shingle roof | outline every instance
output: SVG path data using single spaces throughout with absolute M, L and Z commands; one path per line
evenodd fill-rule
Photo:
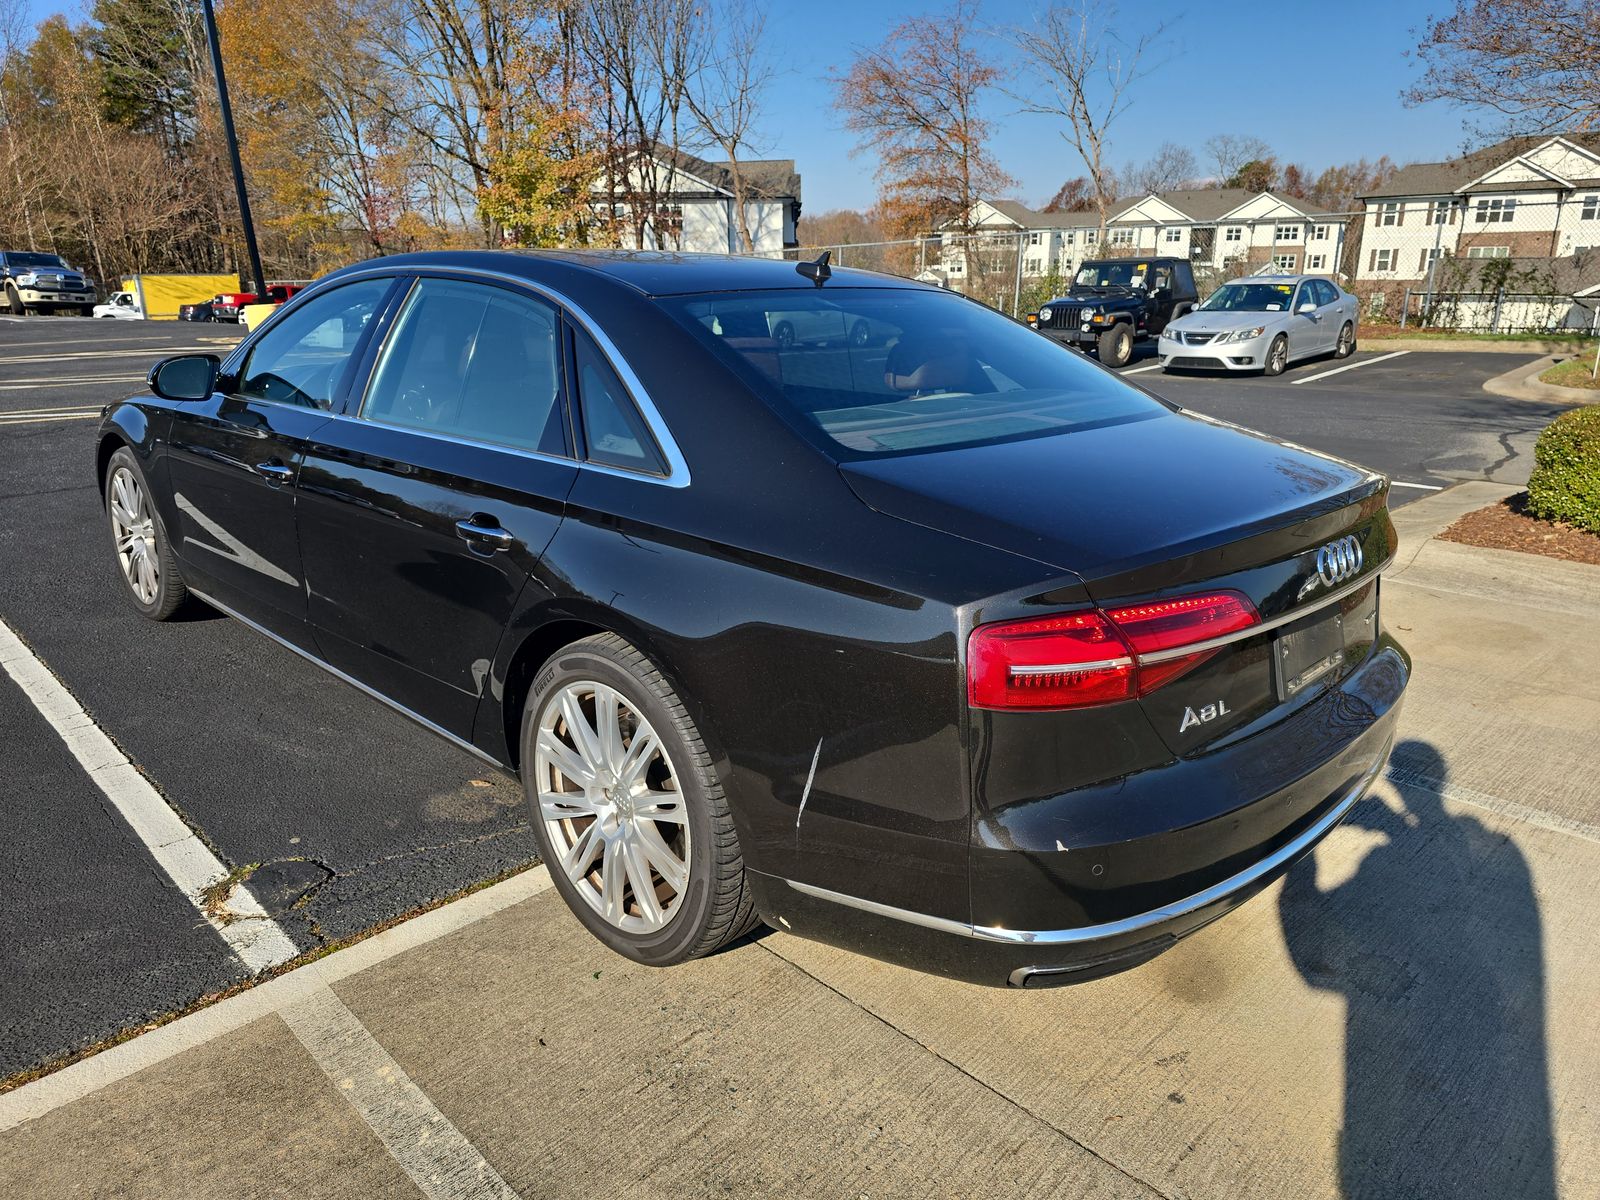
M 1362 199 L 1408 196 L 1430 196 L 1449 195 L 1494 168 L 1533 150 L 1558 136 L 1587 150 L 1600 152 L 1600 132 L 1581 134 L 1516 136 L 1450 161 L 1413 164 L 1402 168 L 1383 185 L 1358 197 Z M 1495 185 L 1494 191 L 1531 190 L 1547 190 L 1553 185 L 1546 183 Z M 1570 181 L 1576 183 L 1593 183 L 1592 179 Z
M 801 177 L 795 170 L 794 159 L 744 161 L 739 164 L 751 196 L 770 199 L 791 198 L 799 200 L 801 192 Z M 680 149 L 658 144 L 655 156 L 679 170 L 703 180 L 722 191 L 731 193 L 733 189 L 731 163 L 710 161 Z

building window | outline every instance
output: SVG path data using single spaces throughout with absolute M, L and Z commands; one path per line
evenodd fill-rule
M 1301 227 L 1297 225 L 1277 225 L 1274 234 L 1275 241 L 1281 242 L 1299 241 L 1301 232 Z
M 1324 224 L 1314 225 L 1312 232 L 1312 240 L 1324 241 L 1330 239 L 1331 235 L 1331 226 Z
M 1510 247 L 1505 245 L 1496 246 L 1471 246 L 1467 251 L 1467 258 L 1483 259 L 1504 258 L 1510 257 Z
M 1029 237 L 1029 246 L 1036 246 L 1040 245 L 1041 235 L 1039 232 L 1030 232 Z
M 1326 269 L 1326 255 L 1322 254 L 1312 254 L 1307 256 L 1306 267 L 1306 271 L 1320 271 Z
M 1029 258 L 1025 261 L 1024 268 L 1025 273 L 1035 275 L 1039 274 L 1041 269 L 1041 260 L 1038 258 Z
M 1384 249 L 1373 249 L 1370 253 L 1369 270 L 1373 271 L 1386 272 L 1394 269 L 1397 254 L 1397 250 L 1390 248 Z
M 1443 250 L 1436 248 L 1425 248 L 1420 253 L 1418 265 L 1418 271 L 1419 275 L 1426 273 L 1431 265 L 1441 257 Z
M 1479 199 L 1476 205 L 1474 217 L 1476 223 L 1509 223 L 1513 218 L 1516 202 L 1514 198 Z
M 1437 225 L 1454 224 L 1457 205 L 1452 201 L 1430 201 L 1428 209 L 1427 224 Z
M 1165 240 L 1170 243 L 1177 243 L 1181 241 L 1183 230 L 1179 227 L 1168 227 L 1165 232 Z
M 1131 246 L 1134 242 L 1134 230 L 1126 228 L 1119 228 L 1111 231 L 1110 244 L 1118 246 Z
M 1274 255 L 1272 260 L 1275 267 L 1282 271 L 1291 272 L 1296 269 L 1297 261 L 1297 255 L 1292 254 L 1284 254 Z
M 1588 195 L 1583 197 L 1580 218 L 1584 220 L 1591 220 L 1600 219 L 1600 195 Z
M 1379 226 L 1399 226 L 1402 222 L 1402 205 L 1398 202 L 1388 202 L 1381 205 L 1379 209 L 1377 222 Z
M 964 264 L 959 260 L 955 260 L 950 263 L 949 270 L 952 275 L 962 274 L 964 271 Z
M 1242 227 L 1227 227 L 1225 231 L 1225 242 L 1238 242 L 1242 241 L 1243 231 Z
M 1092 245 L 1097 241 L 1098 235 L 1098 231 L 1094 230 L 1085 231 L 1084 239 L 1086 245 Z

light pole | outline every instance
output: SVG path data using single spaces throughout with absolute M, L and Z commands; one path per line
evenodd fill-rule
M 262 298 L 265 294 L 265 279 L 260 260 L 227 87 L 220 44 L 212 0 L 202 0 L 203 14 L 217 88 L 221 118 L 229 152 L 244 236 L 252 272 L 255 295 Z

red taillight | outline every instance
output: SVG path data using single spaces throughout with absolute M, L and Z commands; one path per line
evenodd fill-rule
M 968 651 L 969 701 L 973 707 L 996 709 L 1057 709 L 1108 703 L 1147 694 L 1187 672 L 1217 652 L 1215 648 L 1184 653 L 1172 653 L 1258 624 L 1259 616 L 1248 598 L 1234 592 L 1218 592 L 1099 611 L 1090 610 L 1050 617 L 980 626 L 970 635 Z

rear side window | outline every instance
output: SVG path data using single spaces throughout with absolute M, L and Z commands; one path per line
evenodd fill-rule
M 666 465 L 655 442 L 629 394 L 614 371 L 588 335 L 580 330 L 574 330 L 574 362 L 587 461 L 609 466 L 659 475 L 667 474 Z
M 253 346 L 240 373 L 235 393 L 242 398 L 328 410 L 352 352 L 394 282 L 390 277 L 351 283 L 317 296 L 273 325 Z
M 561 399 L 561 374 L 557 316 L 552 306 L 525 294 L 457 280 L 419 279 L 404 305 L 378 363 L 360 415 L 367 420 L 563 457 L 568 453 Z

